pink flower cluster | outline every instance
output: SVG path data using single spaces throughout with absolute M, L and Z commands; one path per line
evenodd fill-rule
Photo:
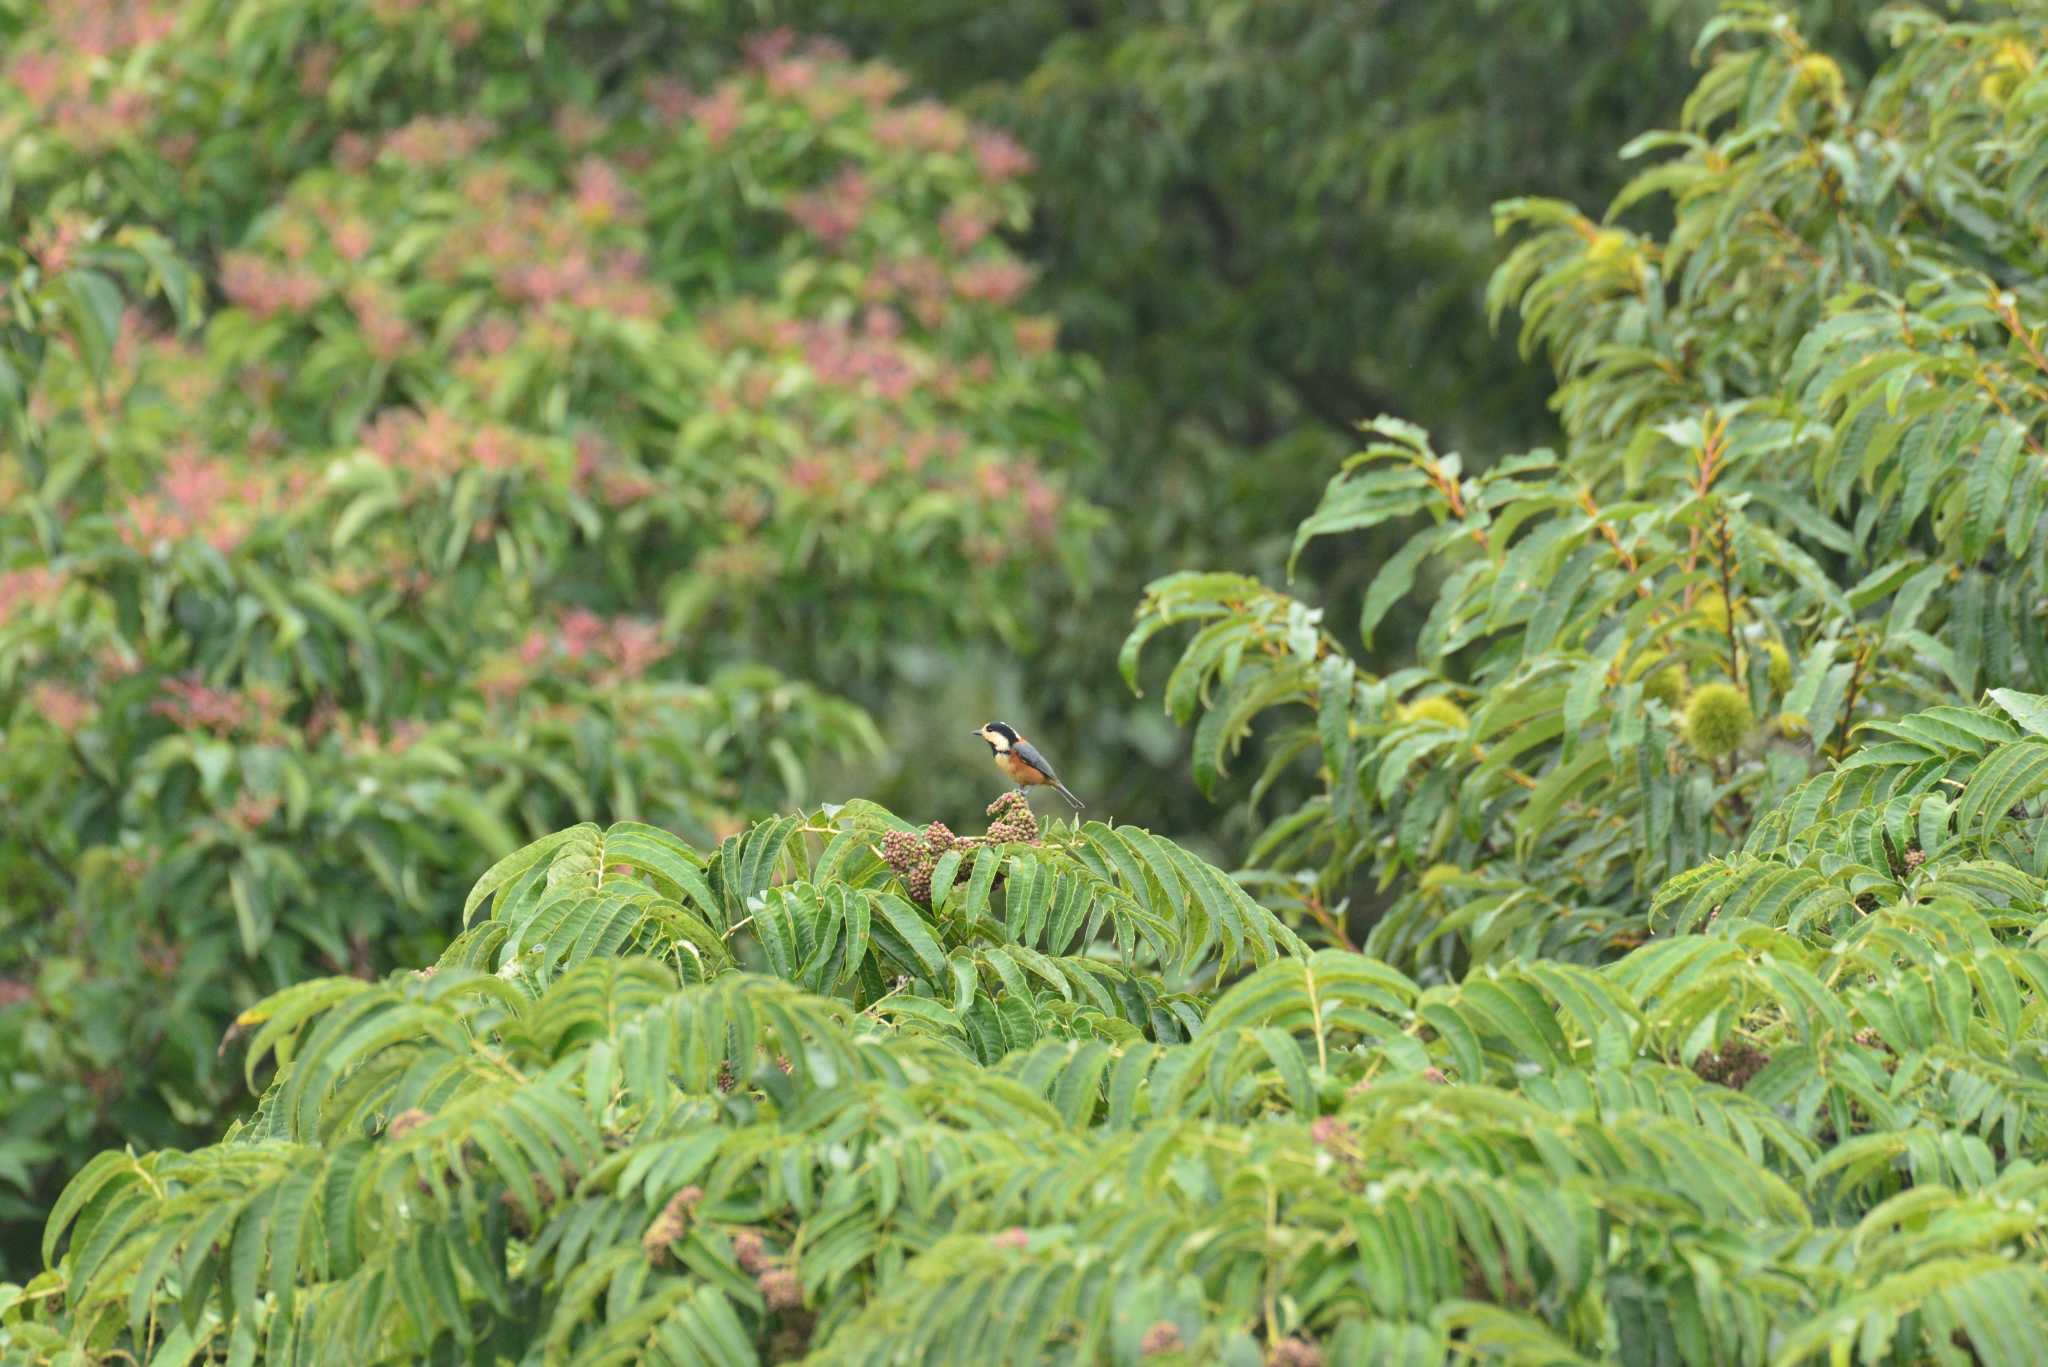
M 1057 319 L 1051 316 L 1040 315 L 1015 319 L 1012 325 L 1013 339 L 1018 352 L 1026 357 L 1049 354 L 1057 344 L 1059 325 Z
M 349 288 L 346 297 L 370 354 L 379 361 L 388 364 L 415 347 L 420 339 L 401 313 L 398 301 L 389 289 L 368 281 L 361 281 Z
M 1012 456 L 1001 463 L 984 464 L 977 471 L 970 491 L 983 503 L 996 511 L 1021 515 L 1021 525 L 1031 541 L 1041 545 L 1050 543 L 1057 533 L 1064 497 L 1033 462 Z
M 872 109 L 879 109 L 887 105 L 907 87 L 908 79 L 903 73 L 880 62 L 868 62 L 854 69 L 841 78 L 841 86 L 849 94 Z
M 574 201 L 577 214 L 585 223 L 600 225 L 616 221 L 637 219 L 639 210 L 637 198 L 628 187 L 616 167 L 599 156 L 586 156 L 577 165 L 574 175 Z
M 973 134 L 973 155 L 984 177 L 998 183 L 1029 173 L 1037 164 L 1029 151 L 1008 134 L 1000 130 L 982 129 Z
M 628 616 L 602 617 L 580 607 L 561 614 L 552 648 L 572 663 L 604 665 L 604 678 L 614 682 L 638 678 L 672 651 L 662 638 L 659 625 L 651 620 Z M 545 636 L 535 631 L 521 645 L 522 662 L 535 665 L 549 648 Z
M 368 169 L 376 160 L 378 149 L 376 141 L 365 134 L 351 130 L 340 133 L 335 140 L 332 159 L 337 169 L 352 174 L 358 174 Z
M 783 475 L 790 487 L 801 494 L 830 496 L 845 506 L 853 506 L 871 489 L 894 477 L 915 479 L 921 487 L 951 491 L 978 502 L 983 498 L 975 486 L 947 470 L 960 462 L 970 448 L 967 434 L 955 427 L 909 429 L 891 413 L 879 413 L 863 418 L 852 441 L 840 445 L 813 439 L 807 454 L 789 460 Z M 721 516 L 728 522 L 751 530 L 766 518 L 768 508 L 751 485 L 731 488 L 720 500 Z M 1026 506 L 1028 516 L 1040 508 L 1044 498 L 1034 491 L 1041 483 L 1033 471 L 1015 486 L 1005 483 L 1002 492 L 1033 490 Z
M 352 719 L 332 697 L 321 697 L 311 708 L 303 730 L 307 743 L 317 745 L 331 733 L 345 751 L 360 755 L 402 755 L 427 734 L 427 723 L 417 718 L 398 719 L 382 732 L 372 721 Z
M 382 141 L 380 152 L 417 169 L 438 169 L 468 159 L 495 133 L 495 124 L 482 116 L 443 116 L 421 115 L 386 135 Z
M 920 378 L 914 352 L 895 342 L 894 314 L 872 307 L 866 316 L 863 333 L 856 333 L 841 321 L 807 324 L 803 336 L 803 362 L 823 385 L 852 390 L 869 389 L 875 396 L 888 401 L 902 400 L 916 388 Z
M 961 298 L 1000 306 L 1010 303 L 1027 289 L 1035 276 L 1032 269 L 1016 258 L 1001 256 L 972 262 L 955 271 L 952 278 L 953 288 Z
M 938 430 L 922 429 L 900 437 L 900 457 L 909 471 L 916 472 L 935 457 L 950 461 L 959 459 L 967 450 L 968 440 L 966 433 L 956 428 L 945 428 Z
M 97 715 L 97 705 L 90 696 L 83 692 L 53 681 L 39 682 L 31 691 L 30 700 L 37 714 L 68 736 L 76 733 Z
M 7 83 L 20 92 L 30 105 L 40 110 L 48 110 L 60 94 L 71 92 L 75 85 L 89 88 L 89 81 L 79 81 L 60 58 L 49 51 L 30 50 L 20 52 L 0 70 Z
M 160 41 L 175 28 L 177 5 L 156 0 L 72 0 L 50 8 L 53 48 L 20 52 L 0 70 L 0 76 L 19 90 L 61 137 L 90 152 L 105 149 L 142 130 L 155 108 L 146 92 L 127 85 L 95 92 L 95 81 L 114 59 L 135 48 Z
M 239 734 L 272 738 L 280 732 L 286 701 L 283 695 L 262 684 L 254 684 L 239 692 L 209 687 L 195 675 L 162 680 L 162 694 L 151 706 L 151 712 L 168 717 L 182 732 L 204 730 L 221 737 Z
M 676 78 L 668 76 L 655 76 L 644 79 L 640 89 L 641 96 L 656 121 L 670 128 L 677 127 L 688 117 L 697 98 L 687 84 Z
M 94 62 L 115 57 L 140 46 L 160 41 L 175 28 L 178 7 L 167 0 L 70 0 L 51 8 L 49 21 L 58 52 L 71 56 L 70 70 L 60 58 L 49 52 L 25 52 L 9 64 L 5 74 L 37 107 L 47 109 L 51 100 L 59 94 L 83 95 L 89 87 Z
M 25 242 L 26 251 L 38 264 L 46 276 L 55 276 L 67 270 L 79 246 L 85 239 L 90 223 L 74 214 L 58 214 L 53 220 L 30 231 Z
M 995 225 L 996 215 L 987 204 L 974 200 L 962 200 L 948 207 L 941 217 L 939 226 L 942 237 L 954 252 L 965 253 L 981 242 Z
M 386 408 L 360 430 L 360 443 L 382 462 L 393 469 L 418 471 L 432 478 L 445 478 L 473 465 L 500 472 L 536 467 L 540 459 L 531 439 L 504 425 L 463 418 L 437 405 L 422 410 Z
M 744 122 L 743 91 L 737 83 L 729 81 L 720 84 L 709 94 L 691 100 L 686 111 L 714 149 L 723 147 Z
M 52 601 L 61 591 L 67 580 L 66 572 L 45 566 L 33 566 L 28 568 L 0 573 L 0 625 L 10 620 L 17 608 L 40 605 Z
M 1035 163 L 1029 152 L 1005 131 L 977 127 L 958 111 L 929 98 L 894 107 L 907 82 L 903 74 L 881 63 L 852 64 L 844 47 L 828 39 L 801 39 L 787 27 L 753 35 L 745 44 L 748 65 L 766 98 L 799 104 L 815 123 L 827 123 L 857 106 L 873 111 L 868 131 L 882 149 L 894 152 L 949 155 L 967 152 L 986 181 L 1000 184 L 1030 171 Z M 672 128 L 693 120 L 713 147 L 723 147 L 743 124 L 748 89 L 742 81 L 728 80 L 700 96 L 673 79 L 658 79 L 646 85 L 642 93 L 655 117 Z M 861 205 L 829 190 L 797 198 L 788 209 L 813 234 L 828 242 L 838 242 L 851 232 L 848 217 L 857 222 Z
M 361 260 L 375 244 L 376 232 L 372 225 L 360 217 L 350 216 L 330 223 L 328 227 L 329 240 L 335 251 L 342 259 L 353 264 Z
M 804 38 L 787 25 L 748 34 L 741 43 L 746 64 L 765 71 L 789 59 L 805 57 L 821 63 L 844 62 L 847 56 L 846 48 L 830 38 Z
M 853 67 L 847 49 L 829 38 L 812 38 L 799 43 L 794 33 L 785 28 L 754 36 L 750 43 L 750 65 L 759 72 L 766 92 L 772 98 L 795 101 L 817 122 L 833 120 L 858 103 L 877 110 L 887 105 L 903 88 L 907 81 L 899 72 L 876 62 Z
M 575 442 L 576 459 L 573 486 L 578 492 L 587 492 L 594 486 L 599 497 L 613 509 L 629 507 L 659 492 L 661 487 L 658 481 L 620 460 L 607 443 L 593 433 L 586 432 L 578 435 Z
M 154 492 L 131 498 L 119 530 L 123 542 L 140 554 L 158 554 L 173 542 L 197 536 L 222 553 L 233 550 L 248 532 L 244 509 L 263 504 L 267 490 L 261 480 L 236 478 L 227 462 L 206 457 L 190 446 L 169 456 Z
M 872 191 L 865 177 L 855 168 L 844 168 L 820 189 L 789 196 L 784 209 L 799 226 L 829 246 L 840 246 L 860 225 L 872 200 Z
M 88 152 L 104 151 L 137 134 L 147 125 L 154 113 L 154 102 L 145 92 L 124 86 L 98 97 L 88 96 L 60 101 L 49 112 L 50 126 L 62 137 Z
M 513 191 L 505 168 L 492 165 L 470 175 L 463 185 L 464 198 L 477 212 L 448 231 L 430 269 L 442 279 L 458 279 L 481 271 L 489 276 L 500 294 L 512 302 L 544 306 L 555 303 L 628 317 L 663 317 L 672 307 L 665 291 L 645 275 L 644 258 L 626 247 L 601 248 L 588 234 L 592 227 L 632 222 L 639 214 L 638 200 L 616 168 L 598 158 L 586 158 L 577 170 L 572 199 Z
M 573 150 L 581 150 L 595 143 L 604 133 L 607 127 L 606 119 L 594 110 L 581 105 L 565 104 L 556 111 L 552 123 L 555 135 L 564 145 Z
M 394 546 L 376 561 L 343 563 L 329 570 L 324 577 L 328 586 L 347 596 L 355 596 L 377 588 L 384 588 L 412 598 L 422 597 L 435 586 L 437 577 L 416 560 L 409 549 Z
M 562 611 L 552 632 L 536 629 L 528 633 L 514 653 L 493 658 L 477 674 L 477 686 L 491 704 L 504 704 L 523 694 L 535 679 L 567 669 L 588 671 L 593 683 L 605 689 L 640 677 L 672 652 L 673 647 L 663 639 L 659 625 L 649 620 L 630 616 L 604 617 L 583 608 Z
M 280 799 L 274 796 L 254 794 L 245 790 L 237 794 L 236 798 L 223 814 L 224 819 L 231 825 L 247 833 L 252 833 L 266 825 L 275 818 L 282 805 Z
M 910 313 L 926 328 L 936 328 L 947 316 L 952 294 L 952 285 L 945 267 L 939 260 L 919 253 L 883 261 L 872 267 L 864 287 L 865 296 L 872 301 L 905 299 Z
M 532 260 L 502 265 L 496 278 L 499 291 L 509 300 L 544 305 L 558 301 L 580 309 L 626 317 L 659 318 L 670 309 L 661 289 L 644 277 L 644 260 L 635 253 L 620 250 L 597 259 L 578 249 L 553 260 Z
M 281 313 L 304 314 L 320 302 L 328 292 L 328 284 L 316 271 L 279 266 L 253 252 L 232 251 L 222 254 L 219 285 L 230 301 L 259 318 L 267 318 Z
M 881 113 L 874 119 L 871 131 L 877 143 L 887 150 L 927 153 L 952 153 L 967 145 L 971 126 L 964 116 L 942 104 L 926 99 Z
M 805 325 L 768 308 L 756 297 L 742 297 L 729 304 L 705 313 L 698 322 L 699 334 L 705 345 L 718 352 L 741 349 L 770 350 L 794 347 L 801 343 L 805 334 Z

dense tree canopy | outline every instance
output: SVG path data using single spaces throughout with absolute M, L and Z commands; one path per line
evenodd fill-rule
M 2048 137 L 2048 8 L 2026 2 L 1889 7 L 1851 36 L 1826 6 L 1656 12 L 1663 29 L 1556 6 L 1554 36 L 1698 34 L 1703 71 L 1600 217 L 1554 196 L 1501 201 L 1493 313 L 1554 375 L 1555 441 L 1517 451 L 1515 404 L 1435 415 L 1462 390 L 1439 375 L 1388 404 L 1271 565 L 1213 518 L 1156 569 L 1116 663 L 1190 737 L 1193 786 L 1260 819 L 1236 871 L 1111 809 L 1044 824 L 1013 794 L 968 826 L 940 781 L 919 806 L 810 799 L 835 749 L 858 752 L 907 712 L 897 642 L 956 665 L 1026 641 L 1065 661 L 1139 545 L 1226 491 L 1156 503 L 1117 422 L 1191 411 L 1220 467 L 1303 427 L 1311 392 L 1284 372 L 1326 355 L 1360 403 L 1389 359 L 1309 311 L 1347 272 L 1286 230 L 1369 193 L 1425 242 L 1429 154 L 1397 145 L 1376 170 L 1359 130 L 1428 129 L 1429 83 L 1340 128 L 1308 70 L 1387 70 L 1389 33 L 1438 33 L 1443 7 L 1167 6 L 1123 19 L 1022 6 L 990 14 L 1035 72 L 977 71 L 987 108 L 1157 100 L 1165 138 L 1257 162 L 1261 126 L 1289 135 L 1259 187 L 1304 186 L 1223 252 L 1157 327 L 1186 346 L 1108 363 L 1167 286 L 1137 250 L 1146 201 L 1189 169 L 1046 174 L 1050 224 L 1026 232 L 1025 149 L 834 47 L 774 34 L 672 86 L 657 50 L 678 16 L 630 30 L 596 8 L 264 4 L 217 50 L 143 6 L 93 29 L 38 28 L 13 57 L 18 138 L 9 507 L 0 517 L 0 692 L 25 822 L 0 847 L 22 970 L 0 1015 L 21 1215 L 60 1136 L 135 1135 L 75 1167 L 0 1313 L 8 1361 L 1430 1363 L 2032 1363 L 2048 1301 L 2048 839 Z M 1071 256 L 1075 185 L 1122 185 L 1132 315 L 1097 317 L 1093 366 L 1013 307 L 1035 242 L 1072 336 L 1111 277 Z M 849 38 L 929 62 L 937 0 L 888 17 L 845 5 Z M 1221 320 L 1199 355 L 1201 301 L 1242 305 L 1270 275 L 1276 314 Z M 1521 131 L 1474 119 L 1474 165 L 1516 167 Z M 147 1047 L 164 1063 L 166 1120 L 115 1065 Z M 1554 98 L 1605 117 L 1609 77 L 1575 71 Z M 1290 50 L 1297 97 L 1235 59 Z M 1479 256 L 1477 218 L 1448 228 L 1459 279 Z M 220 1132 L 231 1064 L 259 1101 Z M 1272 510 L 1301 465 L 1245 475 Z M 1081 153 L 1013 114 L 1047 164 Z M 918 694 L 926 753 L 956 724 Z M 1447 68 L 1505 79 L 1484 43 Z M 1504 43 L 1541 15 L 1498 4 Z
M 11 440 L 0 473 L 0 707 L 10 819 L 0 838 L 10 1002 L 0 1053 L 21 1080 L 1 1096 L 0 1176 L 19 1184 L 63 1143 L 215 1132 L 239 1088 L 213 1060 L 222 1022 L 255 996 L 326 969 L 378 970 L 431 955 L 449 930 L 444 908 L 489 860 L 566 822 L 608 813 L 716 839 L 756 814 L 805 799 L 821 765 L 880 750 L 863 704 L 887 693 L 893 643 L 1018 642 L 1040 622 L 1037 585 L 1079 575 L 1092 514 L 1062 484 L 1087 459 L 1053 322 L 1015 309 L 1032 271 L 993 235 L 1023 213 L 1024 150 L 831 45 L 771 35 L 699 90 L 652 60 L 618 71 L 582 51 L 618 30 L 584 25 L 573 7 L 512 18 L 278 3 L 244 6 L 224 48 L 200 40 L 210 8 L 73 10 L 17 43 L 10 60 L 13 309 L 0 415 Z M 524 61 L 541 22 L 549 61 Z
M 1085 785 L 1146 820 L 1191 833 L 1219 816 L 1173 775 L 1181 756 L 1148 709 L 1119 704 L 1100 687 L 1100 653 L 1146 582 L 1179 565 L 1277 576 L 1331 466 L 1354 448 L 1357 422 L 1383 412 L 1422 423 L 1478 460 L 1555 439 L 1547 375 L 1486 324 L 1481 298 L 1499 252 L 1487 208 L 1505 196 L 1540 194 L 1589 205 L 1607 201 L 1627 175 L 1614 150 L 1644 127 L 1674 119 L 1693 76 L 1693 43 L 1718 0 L 1484 0 L 1484 4 L 1330 3 L 1326 0 L 1030 0 L 993 6 L 974 0 L 839 1 L 825 7 L 833 29 L 892 55 L 1023 139 L 1039 159 L 1036 212 L 1023 243 L 1045 267 L 1036 297 L 1063 320 L 1062 339 L 1101 367 L 1102 399 L 1089 410 L 1107 451 L 1093 489 L 1118 514 L 1102 539 L 1112 591 L 1056 622 L 1057 669 L 1033 669 L 1017 686 L 1018 707 L 1047 712 L 1095 763 Z M 1339 545 L 1313 545 L 1299 567 L 1307 583 L 1351 594 L 1401 542 L 1394 529 Z M 1789 7 L 1856 73 L 1871 59 L 1857 0 L 1805 0 Z M 1215 849 L 1237 848 L 1242 827 L 1228 810 Z M 1385 669 L 1401 662 L 1394 636 L 1368 662 Z

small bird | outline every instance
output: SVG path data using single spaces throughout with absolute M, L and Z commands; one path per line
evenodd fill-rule
M 985 740 L 990 747 L 997 767 L 1023 790 L 1031 786 L 1052 785 L 1077 811 L 1086 805 L 1061 783 L 1051 765 L 1037 749 L 1008 724 L 993 720 L 970 734 Z

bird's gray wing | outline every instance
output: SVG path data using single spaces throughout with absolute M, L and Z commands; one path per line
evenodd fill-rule
M 1020 739 L 1012 746 L 1013 753 L 1019 758 L 1056 782 L 1057 776 L 1052 766 L 1034 746 L 1027 741 Z

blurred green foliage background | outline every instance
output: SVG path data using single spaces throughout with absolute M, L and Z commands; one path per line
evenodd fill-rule
M 0 1360 L 899 1362 L 1919 1362 L 2027 1367 L 2048 1302 L 2048 445 L 2048 0 L 1359 3 L 590 3 L 574 0 L 0 0 L 0 1227 Z M 993 716 L 1028 730 L 1090 803 L 1038 820 L 967 732 Z
M 1098 813 L 1155 826 L 1223 859 L 1245 846 L 1249 817 L 1186 783 L 1183 736 L 1110 667 L 1148 580 L 1183 566 L 1280 575 L 1292 529 L 1373 414 L 1427 416 L 1440 446 L 1492 453 L 1553 438 L 1548 378 L 1485 321 L 1489 203 L 1512 192 L 1602 203 L 1626 172 L 1610 149 L 1674 115 L 1708 0 L 1433 3 L 590 3 L 573 0 L 101 0 L 56 6 L 3 0 L 0 105 L 0 710 L 7 819 L 0 840 L 0 1207 L 12 1260 L 65 1175 L 97 1147 L 211 1136 L 245 1101 L 215 1047 L 237 1009 L 316 970 L 372 973 L 432 956 L 453 898 L 493 856 L 577 818 L 642 818 L 709 841 L 768 811 L 865 794 L 922 818 L 977 813 L 995 783 L 966 727 L 1000 715 L 1031 733 Z M 1311 546 L 1297 573 L 1327 603 L 1361 593 L 1393 541 Z M 1865 47 L 1851 4 L 1808 3 L 1804 19 L 1852 63 Z

